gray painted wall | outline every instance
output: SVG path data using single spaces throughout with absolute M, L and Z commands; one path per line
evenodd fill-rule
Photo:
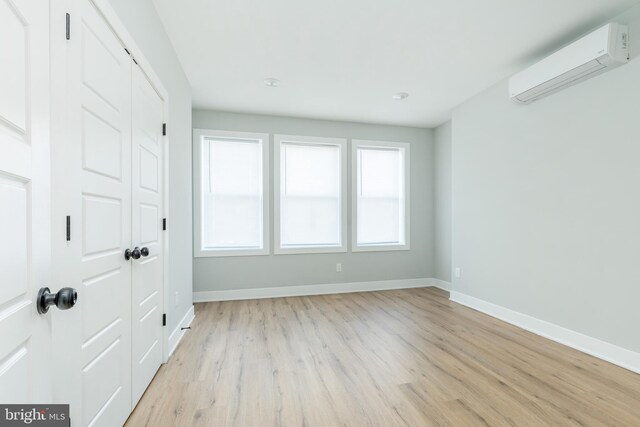
M 447 282 L 451 282 L 451 256 L 452 252 L 451 241 L 452 224 L 451 219 L 451 205 L 452 189 L 451 184 L 452 162 L 451 154 L 452 146 L 452 123 L 450 121 L 434 129 L 434 236 L 435 252 L 434 277 Z
M 169 252 L 169 303 L 168 322 L 169 332 L 173 330 L 192 304 L 192 221 L 191 168 L 192 162 L 191 145 L 191 88 L 157 14 L 151 0 L 110 0 L 111 4 L 162 82 L 169 95 L 170 109 L 169 113 L 168 134 L 170 142 L 169 153 Z
M 462 277 L 454 280 L 453 289 L 634 351 L 640 351 L 640 335 L 635 327 L 640 323 L 640 154 L 640 13 L 640 6 L 615 20 L 632 23 L 630 33 L 635 51 L 629 64 L 526 106 L 512 104 L 508 98 L 507 82 L 501 82 L 456 109 L 453 115 L 453 266 L 462 268 Z
M 390 252 L 280 255 L 240 257 L 194 258 L 194 291 L 205 291 L 316 284 L 320 284 L 433 277 L 433 246 L 433 155 L 432 130 L 426 129 L 316 120 L 198 110 L 193 111 L 193 127 L 200 128 L 270 133 L 273 139 L 273 134 L 286 134 L 331 137 L 355 138 L 407 142 L 411 144 L 411 250 Z M 335 265 L 342 262 L 343 271 L 337 274 Z M 273 208 L 273 196 L 270 204 Z

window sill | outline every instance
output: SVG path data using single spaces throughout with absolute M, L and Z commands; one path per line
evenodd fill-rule
M 357 246 L 352 246 L 352 252 L 376 252 L 399 251 L 410 251 L 410 247 L 409 243 L 404 245 L 379 245 Z
M 281 248 L 275 247 L 273 253 L 277 255 L 306 254 L 334 253 L 347 253 L 347 247 L 291 247 Z
M 240 249 L 234 250 L 232 249 L 218 250 L 194 249 L 194 257 L 197 258 L 220 257 L 250 256 L 264 256 L 270 254 L 269 249 Z

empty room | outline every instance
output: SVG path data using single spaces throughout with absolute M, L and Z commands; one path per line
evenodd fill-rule
M 132 427 L 537 426 L 640 426 L 640 4 L 640 0 L 234 0 L 0 0 L 0 426 Z

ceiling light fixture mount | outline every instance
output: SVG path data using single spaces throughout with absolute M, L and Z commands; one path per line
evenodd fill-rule
M 393 95 L 392 94 L 392 99 L 397 100 L 403 100 L 409 97 L 409 94 L 405 92 L 399 92 Z
M 265 78 L 263 81 L 264 84 L 269 87 L 278 87 L 280 84 L 280 80 L 279 80 L 275 78 Z

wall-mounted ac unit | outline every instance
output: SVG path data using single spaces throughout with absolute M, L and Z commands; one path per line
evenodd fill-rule
M 629 61 L 628 31 L 626 26 L 615 23 L 610 23 L 567 46 L 525 70 L 513 76 L 509 82 L 509 87 L 511 99 L 519 103 L 526 104 L 612 69 Z

